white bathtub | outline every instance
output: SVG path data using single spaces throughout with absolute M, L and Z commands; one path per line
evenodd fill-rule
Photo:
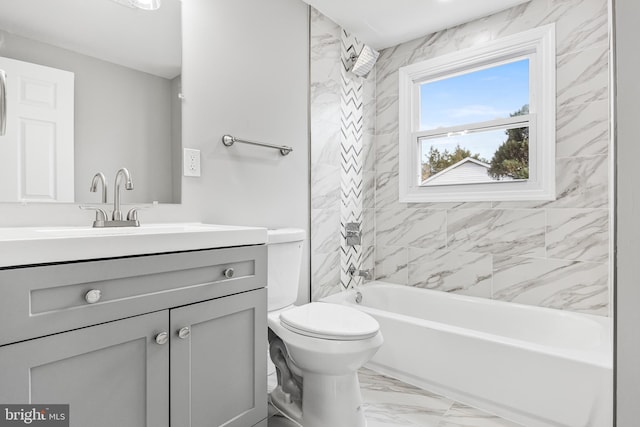
M 378 282 L 373 282 L 357 289 L 326 297 L 324 301 L 350 305 L 368 313 L 378 320 L 385 340 L 382 347 L 367 366 L 420 387 L 485 410 L 527 426 L 611 427 L 612 423 L 612 356 L 610 319 L 601 317 L 446 293 Z M 356 304 L 356 292 L 362 292 L 361 304 Z

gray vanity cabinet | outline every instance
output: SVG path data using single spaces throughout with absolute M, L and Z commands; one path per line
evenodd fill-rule
M 20 404 L 28 403 L 57 404 L 70 404 L 70 425 L 81 427 L 134 427 L 151 426 L 165 427 L 169 425 L 169 390 L 167 386 L 169 375 L 169 347 L 159 345 L 154 341 L 157 334 L 168 329 L 169 316 L 167 310 L 153 313 L 0 347 L 0 402 Z
M 241 247 L 28 267 L 0 270 L 0 385 L 0 403 L 21 403 L 70 404 L 71 427 L 179 427 L 252 426 L 266 419 L 266 246 Z M 98 302 L 84 297 L 92 290 L 101 290 Z
M 262 289 L 226 298 L 217 299 L 170 310 L 170 329 L 174 334 L 170 345 L 171 373 L 171 426 L 187 426 L 200 427 L 211 426 L 246 427 L 254 425 L 267 416 L 262 412 L 266 405 L 266 355 L 267 329 L 264 324 L 266 317 L 266 290 Z

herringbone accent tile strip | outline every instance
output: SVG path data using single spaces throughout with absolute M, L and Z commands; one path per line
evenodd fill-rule
M 341 251 L 340 255 L 341 285 L 345 289 L 353 286 L 356 280 L 361 280 L 348 275 L 347 270 L 352 263 L 359 270 L 362 265 L 362 246 L 346 246 L 346 222 L 362 222 L 363 208 L 363 165 L 362 150 L 363 128 L 363 80 L 347 72 L 349 56 L 360 53 L 363 46 L 357 39 L 343 30 L 341 37 L 341 58 L 342 62 L 341 77 L 341 133 L 340 137 L 341 169 Z

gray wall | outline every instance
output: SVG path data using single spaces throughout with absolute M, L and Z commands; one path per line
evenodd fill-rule
M 633 0 L 614 0 L 615 38 L 615 68 L 616 88 L 615 92 L 616 136 L 616 259 L 616 370 L 617 427 L 636 427 L 640 418 L 640 407 L 638 403 L 638 391 L 640 387 L 640 337 L 638 329 L 640 325 L 640 265 L 637 258 L 640 253 L 640 229 L 637 224 L 640 213 L 640 192 L 636 159 L 640 157 L 640 148 L 637 129 L 640 93 L 638 78 L 640 74 L 640 57 L 637 52 L 638 45 L 638 22 L 640 22 L 640 2 Z
M 183 113 L 183 146 L 201 150 L 203 166 L 201 179 L 184 178 L 183 199 L 189 208 L 202 213 L 204 221 L 225 224 L 250 224 L 271 227 L 299 227 L 309 231 L 308 103 L 308 7 L 298 0 L 274 0 L 267 2 L 259 0 L 193 0 L 183 3 L 184 34 Z M 240 144 L 227 148 L 220 142 L 225 133 L 241 138 L 291 146 L 295 150 L 285 157 L 276 150 Z M 308 254 L 302 270 L 304 281 L 302 299 L 308 300 Z
M 199 221 L 222 224 L 239 224 L 272 227 L 299 227 L 309 231 L 308 187 L 309 183 L 307 99 L 308 87 L 308 7 L 298 0 L 235 0 L 196 0 L 183 3 L 184 41 L 182 82 L 185 99 L 183 103 L 183 146 L 202 150 L 202 178 L 182 178 L 182 205 L 161 205 L 140 213 L 142 222 Z M 0 204 L 0 227 L 40 225 L 90 225 L 93 214 L 78 210 L 76 205 L 38 205 Z M 219 140 L 224 133 L 232 133 L 239 137 L 289 145 L 296 151 L 283 158 L 277 151 L 244 145 L 225 148 Z M 301 300 L 308 300 L 309 268 L 307 254 L 301 273 Z
M 173 202 L 173 166 L 171 160 L 172 129 L 171 106 L 173 101 L 170 80 L 145 73 L 29 39 L 1 32 L 0 55 L 6 57 L 75 72 L 75 200 L 80 202 L 99 201 L 101 197 L 88 191 L 92 176 L 101 170 L 112 183 L 119 167 L 127 166 L 133 174 L 135 189 L 123 195 L 124 201 L 147 202 L 155 201 Z

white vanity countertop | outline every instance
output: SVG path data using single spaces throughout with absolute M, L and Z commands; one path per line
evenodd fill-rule
M 267 243 L 267 228 L 194 223 L 167 223 L 165 224 L 144 224 L 139 227 L 107 228 L 77 227 L 30 227 L 0 228 L 0 267 L 25 265 L 149 254 L 261 244 Z

